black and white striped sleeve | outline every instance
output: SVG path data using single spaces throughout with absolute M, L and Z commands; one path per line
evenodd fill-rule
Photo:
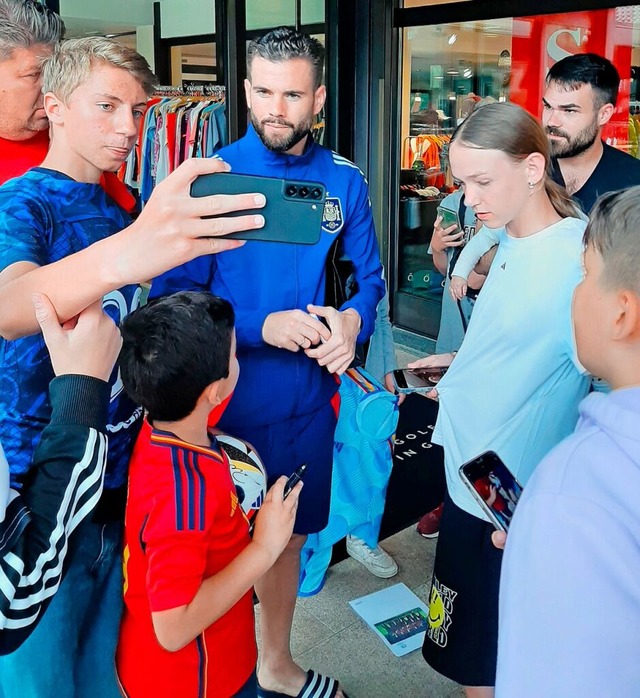
M 6 654 L 16 649 L 32 632 L 58 588 L 73 552 L 77 528 L 93 511 L 101 496 L 107 452 L 106 420 L 109 401 L 109 387 L 106 382 L 86 376 L 66 375 L 54 379 L 50 385 L 52 412 L 51 422 L 44 430 L 35 455 L 31 475 L 20 492 L 11 491 L 4 519 L 0 525 L 0 654 Z

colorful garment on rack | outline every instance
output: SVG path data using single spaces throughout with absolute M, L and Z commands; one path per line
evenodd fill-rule
M 154 96 L 150 101 L 141 128 L 138 145 L 132 152 L 120 173 L 120 177 L 129 185 L 140 189 L 140 196 L 143 203 L 148 200 L 155 186 L 172 172 L 185 160 L 191 157 L 210 157 L 228 142 L 225 109 L 225 92 L 219 87 L 215 94 L 203 95 Z

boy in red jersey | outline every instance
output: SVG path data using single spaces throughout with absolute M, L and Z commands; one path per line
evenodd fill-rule
M 228 460 L 207 426 L 210 411 L 229 397 L 238 379 L 233 310 L 229 302 L 207 293 L 183 292 L 154 301 L 131 314 L 122 325 L 123 342 L 120 363 L 125 390 L 148 411 L 130 463 L 129 490 L 125 523 L 125 608 L 117 654 L 117 669 L 123 693 L 130 698 L 161 697 L 207 698 L 256 697 L 257 687 L 255 672 L 257 655 L 255 639 L 252 590 L 254 583 L 271 567 L 291 538 L 300 485 L 283 501 L 284 477 L 277 481 L 268 494 L 256 519 L 253 541 L 231 477 Z

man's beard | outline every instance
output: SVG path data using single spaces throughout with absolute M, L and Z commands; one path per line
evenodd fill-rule
M 311 130 L 312 122 L 311 118 L 295 125 L 282 119 L 275 118 L 265 119 L 261 122 L 251 112 L 251 122 L 259 137 L 265 146 L 271 151 L 279 153 L 287 152 L 294 147 L 304 138 L 308 135 Z M 269 123 L 279 124 L 290 127 L 291 131 L 285 131 L 279 137 L 267 135 L 264 125 Z
M 596 119 L 573 138 L 571 138 L 566 132 L 554 127 L 549 126 L 545 127 L 547 135 L 559 136 L 565 140 L 557 140 L 549 139 L 551 154 L 558 159 L 571 158 L 580 155 L 591 147 L 599 136 L 599 130 Z

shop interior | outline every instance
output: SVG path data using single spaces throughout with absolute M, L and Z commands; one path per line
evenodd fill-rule
M 550 63 L 578 50 L 603 53 L 615 62 L 622 77 L 622 88 L 613 124 L 604 135 L 609 142 L 637 157 L 640 123 L 640 6 L 532 17 L 494 19 L 404 28 L 401 64 L 402 105 L 399 150 L 400 170 L 396 292 L 394 296 L 394 323 L 429 337 L 438 335 L 444 278 L 434 267 L 427 252 L 440 200 L 455 188 L 447 161 L 448 143 L 455 128 L 479 104 L 494 101 L 515 101 L 539 116 L 541 107 L 541 93 L 531 88 L 531 82 L 542 84 Z M 542 49 L 541 36 L 545 37 L 546 44 Z

